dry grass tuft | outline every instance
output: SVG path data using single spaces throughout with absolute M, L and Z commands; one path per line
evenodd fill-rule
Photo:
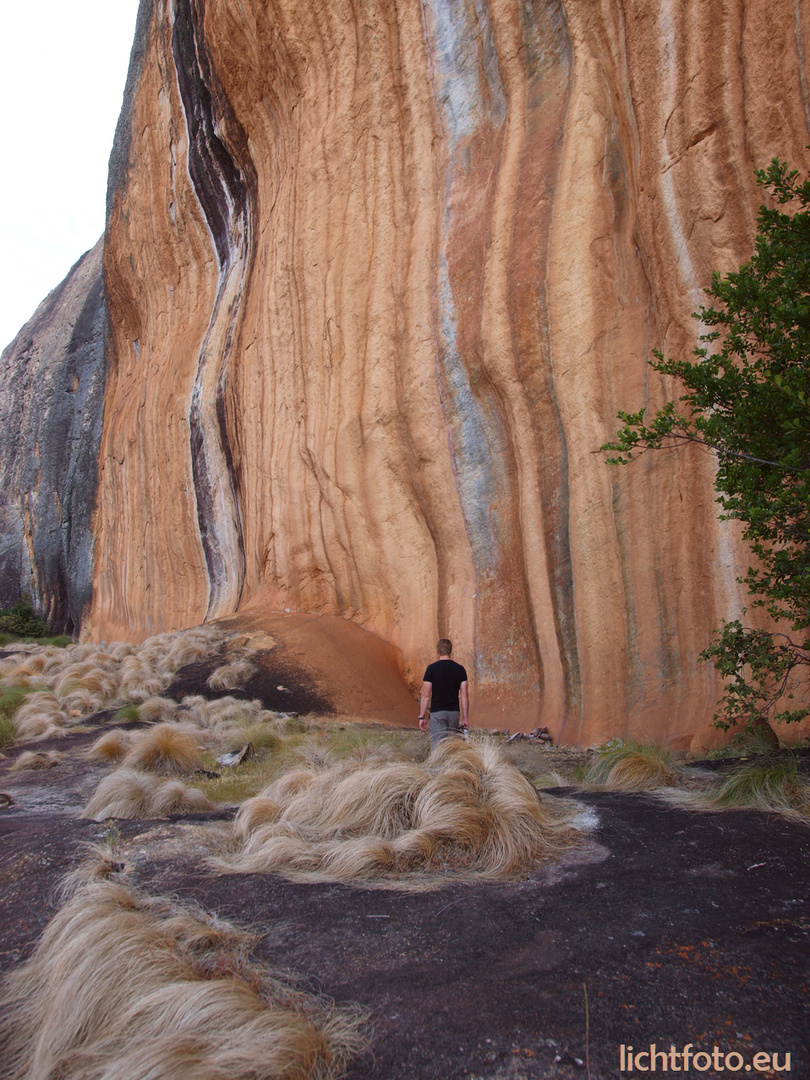
M 197 739 L 186 729 L 171 723 L 162 723 L 145 731 L 132 734 L 129 749 L 123 763 L 130 767 L 163 774 L 178 775 L 194 771 L 202 766 L 202 753 Z
M 100 821 L 110 818 L 161 818 L 174 814 L 204 812 L 216 809 L 216 805 L 199 789 L 188 787 L 179 780 L 160 777 L 140 772 L 133 768 L 122 767 L 108 775 L 102 780 L 82 813 L 82 817 Z
M 156 675 L 146 675 L 141 678 L 122 685 L 122 690 L 126 699 L 138 703 L 142 703 L 150 699 L 162 695 L 171 682 L 171 676 L 167 674 L 162 676 Z
M 108 880 L 125 871 L 127 867 L 117 854 L 115 846 L 118 837 L 117 830 L 111 832 L 104 841 L 81 843 L 78 849 L 83 852 L 83 857 L 77 866 L 62 878 L 54 894 L 62 903 L 71 897 L 77 889 L 91 882 Z
M 115 727 L 101 736 L 92 744 L 88 752 L 88 756 L 93 759 L 108 762 L 119 762 L 124 758 L 131 746 L 131 736 L 129 732 Z
M 256 720 L 248 720 L 238 726 L 231 736 L 232 746 L 225 749 L 236 749 L 248 742 L 254 751 L 276 751 L 282 746 L 282 740 L 272 721 Z
M 337 765 L 341 759 L 339 753 L 332 746 L 332 741 L 326 733 L 320 732 L 319 733 L 306 735 L 295 748 L 294 755 L 297 760 L 316 769 L 323 769 L 327 767 Z M 357 759 L 369 760 L 364 752 L 360 751 L 357 755 Z
M 189 698 L 183 699 L 182 706 L 192 720 L 202 728 L 219 729 L 226 728 L 230 725 L 239 725 L 251 721 L 274 717 L 275 715 L 265 710 L 260 700 L 246 701 L 229 696 L 212 700 Z
M 100 874 L 75 875 L 67 887 L 74 890 L 47 926 L 32 958 L 6 979 L 1 997 L 6 1076 L 74 1080 L 335 1080 L 363 1045 L 360 1010 L 343 1009 L 298 991 L 249 958 L 252 937 L 199 911 L 191 912 L 166 899 L 150 897 L 128 886 L 102 858 Z
M 30 690 L 48 692 L 55 701 L 67 727 L 74 726 L 90 714 L 129 702 L 141 703 L 145 720 L 162 721 L 169 720 L 177 709 L 176 704 L 161 697 L 179 668 L 185 664 L 218 653 L 226 636 L 216 628 L 198 627 L 183 632 L 159 635 L 138 646 L 121 643 L 100 647 L 87 644 L 76 644 L 61 648 L 46 646 L 31 646 L 0 663 L 0 686 L 11 685 Z M 18 738 L 40 738 L 54 733 L 54 722 L 50 726 L 41 719 L 31 726 L 23 725 Z
M 142 722 L 151 723 L 158 723 L 173 720 L 178 710 L 178 704 L 172 699 L 159 696 L 153 696 L 145 700 L 138 708 L 138 717 Z
M 234 850 L 218 859 L 215 865 L 226 871 L 279 873 L 299 880 L 379 881 L 400 887 L 421 888 L 438 885 L 449 870 L 468 878 L 511 879 L 528 872 L 539 859 L 558 855 L 578 841 L 567 822 L 573 812 L 563 800 L 542 801 L 533 786 L 491 746 L 472 747 L 459 740 L 444 740 L 424 765 L 411 762 L 345 762 L 318 767 L 311 765 L 288 770 L 241 808 L 233 827 Z
M 61 696 L 60 704 L 69 717 L 87 717 L 103 709 L 107 700 L 103 695 L 81 685 L 76 685 L 71 691 Z
M 584 774 L 583 785 L 590 787 L 632 791 L 649 791 L 665 787 L 676 786 L 684 781 L 685 773 L 672 752 L 667 748 L 656 744 L 642 745 L 628 740 L 623 742 L 618 740 L 613 744 L 601 749 Z
M 17 736 L 20 741 L 29 741 L 41 739 L 60 733 L 68 721 L 56 696 L 48 691 L 40 691 L 28 695 L 23 704 L 16 709 L 13 715 Z
M 36 655 L 26 656 L 25 660 L 15 666 L 17 675 L 34 676 L 42 674 L 48 659 L 55 654 L 55 650 L 43 649 Z
M 57 751 L 36 752 L 32 751 L 23 751 L 17 758 L 11 768 L 11 772 L 48 769 L 58 766 L 62 760 L 62 755 Z
M 258 667 L 249 659 L 243 658 L 234 660 L 217 668 L 207 680 L 208 688 L 216 690 L 241 688 L 258 671 Z
M 234 821 L 234 833 L 240 840 L 244 841 L 261 826 L 277 820 L 283 808 L 279 804 L 269 797 L 260 795 L 246 801 L 239 811 Z

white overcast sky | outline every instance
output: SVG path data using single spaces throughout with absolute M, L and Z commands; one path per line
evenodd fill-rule
M 4 101 L 0 179 L 0 351 L 11 341 L 49 291 L 61 281 L 75 261 L 98 240 L 104 229 L 107 166 L 123 95 L 139 0 L 39 0 L 35 3 L 6 3 L 0 15 L 0 100 Z

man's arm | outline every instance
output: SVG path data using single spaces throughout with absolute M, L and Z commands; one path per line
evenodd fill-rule
M 427 730 L 427 717 L 426 715 L 431 698 L 432 692 L 432 682 L 424 682 L 421 695 L 419 714 L 419 726 L 422 731 Z
M 460 686 L 460 695 L 461 715 L 460 726 L 464 728 L 468 728 L 469 700 L 468 687 L 468 683 L 465 679 Z

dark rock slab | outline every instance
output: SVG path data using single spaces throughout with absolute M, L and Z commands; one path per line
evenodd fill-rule
M 77 862 L 83 843 L 117 833 L 136 883 L 152 893 L 178 895 L 259 932 L 258 955 L 299 978 L 302 987 L 366 1006 L 372 1014 L 373 1045 L 352 1068 L 350 1080 L 561 1080 L 584 1076 L 588 1048 L 591 1080 L 618 1077 L 621 1045 L 649 1046 L 738 1051 L 749 1064 L 757 1052 L 791 1053 L 791 1076 L 810 1076 L 807 1026 L 810 962 L 810 830 L 806 825 L 751 811 L 705 814 L 669 809 L 642 795 L 556 791 L 542 798 L 569 793 L 587 805 L 595 826 L 580 850 L 518 883 L 467 885 L 452 881 L 435 893 L 411 894 L 330 884 L 300 885 L 269 875 L 214 875 L 206 864 L 205 845 L 190 823 L 216 826 L 223 814 L 182 816 L 161 822 L 124 821 L 108 824 L 76 820 L 70 813 L 26 812 L 24 805 L 0 812 L 0 969 L 8 969 L 27 956 L 57 904 L 53 886 Z M 77 777 L 68 762 L 27 783 L 84 785 L 87 765 L 77 760 Z M 13 780 L 0 761 L 0 787 Z M 589 1006 L 586 1044 L 585 987 Z
M 77 633 L 92 591 L 93 547 L 90 524 L 95 502 L 106 371 L 106 306 L 103 287 L 102 240 L 78 261 L 61 284 L 52 291 L 0 357 L 0 607 L 7 607 L 27 594 L 55 632 Z

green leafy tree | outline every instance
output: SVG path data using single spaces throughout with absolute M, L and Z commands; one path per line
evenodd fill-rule
M 717 455 L 716 489 L 722 517 L 741 521 L 756 562 L 740 580 L 748 586 L 753 606 L 763 607 L 786 627 L 785 633 L 770 633 L 735 621 L 724 624 L 700 658 L 711 661 L 726 681 L 715 721 L 722 727 L 736 722 L 768 729 L 768 718 L 791 722 L 807 716 L 810 706 L 798 688 L 810 665 L 810 277 L 810 182 L 775 159 L 767 171 L 756 173 L 758 182 L 770 192 L 774 205 L 760 207 L 754 255 L 738 271 L 722 276 L 716 272 L 706 293 L 717 306 L 702 307 L 695 315 L 707 329 L 692 361 L 666 359 L 657 351 L 652 367 L 681 380 L 686 392 L 677 402 L 669 401 L 649 422 L 642 411 L 618 414 L 625 427 L 603 449 L 617 454 L 607 460 L 625 465 L 639 451 L 689 443 L 702 444 Z

